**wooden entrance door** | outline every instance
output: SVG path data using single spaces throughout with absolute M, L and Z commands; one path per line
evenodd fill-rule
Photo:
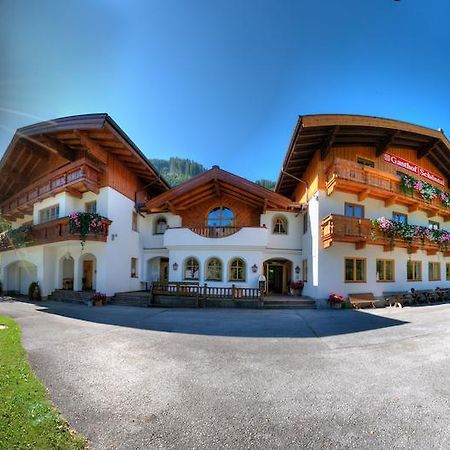
M 279 264 L 274 264 L 268 263 L 268 275 L 267 280 L 269 293 L 283 294 L 283 272 L 284 266 Z
M 93 288 L 93 275 L 94 265 L 92 260 L 84 260 L 83 263 L 83 268 L 82 289 L 85 290 L 92 290 Z
M 160 261 L 160 282 L 168 282 L 169 276 L 168 277 L 169 264 L 169 260 L 166 258 L 161 258 Z

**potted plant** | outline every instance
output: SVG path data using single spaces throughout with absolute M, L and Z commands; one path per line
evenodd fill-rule
M 41 300 L 41 293 L 39 284 L 37 281 L 31 283 L 28 290 L 28 296 L 30 301 L 37 300 Z
M 301 297 L 304 286 L 304 282 L 300 280 L 301 281 L 291 282 L 290 287 L 292 296 L 293 295 L 297 295 Z
M 329 303 L 331 308 L 336 309 L 341 309 L 346 302 L 346 298 L 340 295 L 335 293 L 331 293 L 328 299 L 328 303 Z
M 106 304 L 107 300 L 106 293 L 96 292 L 91 299 L 93 304 L 96 306 L 101 306 Z

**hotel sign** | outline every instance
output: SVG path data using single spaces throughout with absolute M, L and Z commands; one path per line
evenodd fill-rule
M 431 172 L 415 164 L 393 154 L 386 152 L 384 155 L 384 161 L 397 167 L 405 170 L 419 176 L 425 178 L 430 181 L 438 184 L 445 187 L 445 181 L 442 177 Z

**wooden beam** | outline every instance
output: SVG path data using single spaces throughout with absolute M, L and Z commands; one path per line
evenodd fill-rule
M 60 141 L 53 137 L 48 135 L 41 135 L 41 138 L 44 139 L 45 148 L 54 150 L 55 153 L 57 153 L 64 158 L 70 161 L 74 161 L 76 157 L 75 151 Z
M 359 241 L 361 242 L 356 242 L 355 244 L 355 248 L 356 250 L 363 249 L 366 247 L 366 241 Z
M 392 144 L 396 137 L 398 136 L 399 132 L 400 131 L 396 130 L 392 132 L 376 146 L 376 157 L 380 156 L 387 151 L 387 150 Z
M 262 214 L 266 214 L 267 210 L 267 206 L 268 202 L 267 197 L 264 201 L 262 212 Z
M 385 207 L 391 206 L 396 203 L 397 199 L 397 196 L 393 196 L 389 198 L 384 201 Z
M 420 149 L 417 151 L 417 155 L 418 159 L 420 159 L 426 156 L 436 148 L 437 148 L 440 142 L 440 139 L 435 139 L 430 143 L 425 145 Z
M 335 140 L 336 136 L 339 131 L 340 126 L 335 126 L 332 130 L 330 134 L 327 136 L 322 145 L 320 152 L 321 157 L 320 155 L 322 161 L 326 158 Z
M 364 189 L 363 191 L 358 194 L 358 201 L 364 201 L 368 196 L 370 192 L 370 190 L 368 189 Z
M 170 201 L 167 201 L 166 203 L 168 207 L 169 211 L 176 215 L 179 215 L 177 210 Z
M 418 249 L 417 247 L 408 247 L 407 249 L 407 253 L 410 254 L 412 254 L 417 253 Z
M 436 255 L 437 254 L 437 250 L 428 250 L 426 251 L 428 256 Z
M 70 195 L 77 198 L 81 199 L 83 195 L 82 194 L 82 193 L 77 190 L 69 187 L 65 189 L 65 193 L 66 192 Z
M 414 212 L 419 210 L 419 205 L 417 204 L 413 204 L 415 205 L 412 205 L 408 207 L 408 211 L 409 213 Z
M 394 250 L 395 246 L 396 245 L 387 245 L 383 246 L 383 251 L 386 252 L 390 252 Z
M 106 165 L 108 156 L 106 151 L 98 144 L 93 140 L 84 132 L 75 129 L 74 133 L 79 139 L 81 144 L 98 160 Z
M 221 194 L 220 185 L 217 178 L 214 178 L 214 187 L 216 194 L 218 198 L 221 198 Z

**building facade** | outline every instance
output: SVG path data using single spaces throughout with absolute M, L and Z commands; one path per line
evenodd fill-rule
M 13 230 L 3 233 L 0 240 L 1 281 L 5 291 L 27 293 L 31 281 L 39 281 L 44 297 L 58 289 L 101 291 L 112 297 L 115 293 L 147 289 L 152 282 L 186 282 L 222 286 L 257 287 L 260 280 L 265 278 L 267 294 L 288 294 L 292 282 L 304 281 L 303 294 L 322 301 L 332 292 L 342 294 L 370 292 L 379 297 L 385 292 L 444 287 L 450 279 L 450 257 L 446 246 L 450 239 L 445 230 L 450 214 L 450 197 L 447 193 L 450 174 L 450 144 L 442 131 L 396 121 L 365 116 L 331 115 L 304 116 L 299 118 L 274 192 L 215 166 L 211 169 L 171 189 L 138 148 L 107 114 L 96 114 L 63 118 L 18 129 L 0 163 L 0 204 L 3 217 L 12 223 Z M 76 225 L 77 213 L 92 219 L 97 232 L 89 232 L 81 239 Z

